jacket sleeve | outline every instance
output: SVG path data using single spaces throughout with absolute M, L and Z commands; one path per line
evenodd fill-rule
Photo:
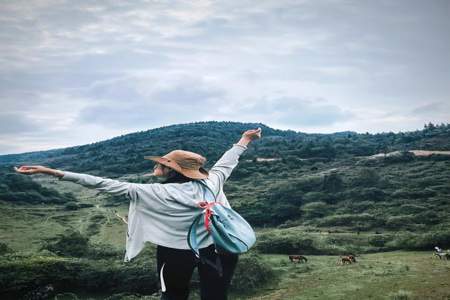
M 210 170 L 208 179 L 212 184 L 216 193 L 220 192 L 225 182 L 229 177 L 234 169 L 237 165 L 239 161 L 239 158 L 242 154 L 248 147 L 242 145 L 234 144 L 233 147 L 226 151 Z
M 73 172 L 63 171 L 64 175 L 58 180 L 69 181 L 79 184 L 88 188 L 95 189 L 99 191 L 109 193 L 115 195 L 125 195 L 130 198 L 130 196 L 135 187 L 135 183 L 124 182 L 112 179 L 104 178 L 86 174 L 77 173 Z

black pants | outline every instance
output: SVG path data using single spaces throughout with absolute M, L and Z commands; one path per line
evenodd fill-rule
M 223 272 L 221 277 L 218 271 L 210 265 L 200 262 L 191 250 L 177 249 L 169 248 L 161 246 L 157 246 L 157 270 L 160 277 L 163 292 L 161 299 L 170 300 L 188 299 L 190 282 L 193 271 L 198 265 L 198 271 L 200 279 L 201 300 L 226 300 L 229 285 L 235 269 L 238 260 L 238 256 L 234 254 L 216 254 L 214 244 L 206 248 L 200 249 L 200 254 L 201 258 L 205 258 L 212 262 L 216 262 L 217 256 L 219 256 Z M 163 285 L 165 285 L 165 292 Z

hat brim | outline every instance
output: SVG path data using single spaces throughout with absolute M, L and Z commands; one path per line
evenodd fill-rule
M 177 164 L 174 160 L 169 159 L 165 157 L 159 156 L 144 156 L 144 159 L 149 160 L 156 162 L 173 169 L 176 171 L 189 178 L 196 179 L 204 179 L 208 178 L 209 174 L 207 170 L 202 167 L 201 167 L 197 170 L 183 168 Z

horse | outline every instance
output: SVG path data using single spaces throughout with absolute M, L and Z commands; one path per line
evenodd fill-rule
M 354 263 L 356 263 L 356 260 L 355 255 L 351 254 L 346 256 Z
M 346 256 L 340 256 L 340 261 L 339 259 L 338 264 L 341 263 L 341 265 L 348 264 L 356 263 L 356 259 L 354 255 L 348 255 Z
M 308 261 L 306 257 L 302 255 L 290 255 L 288 256 L 290 261 L 294 263 L 306 263 Z
M 450 260 L 450 253 L 448 252 L 436 252 L 433 254 L 439 258 L 439 259 Z

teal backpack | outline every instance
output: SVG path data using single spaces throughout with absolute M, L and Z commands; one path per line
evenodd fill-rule
M 242 216 L 232 209 L 224 206 L 219 202 L 217 202 L 217 197 L 214 193 L 205 183 L 199 181 L 213 196 L 215 201 L 204 201 L 200 203 L 199 207 L 204 210 L 194 220 L 189 229 L 187 240 L 190 248 L 194 253 L 202 262 L 207 263 L 217 269 L 221 275 L 220 260 L 214 264 L 200 257 L 199 248 L 199 242 L 196 234 L 197 228 L 204 226 L 211 235 L 215 245 L 217 252 L 221 252 L 239 254 L 247 252 L 254 244 L 256 240 L 255 234 L 252 228 Z

